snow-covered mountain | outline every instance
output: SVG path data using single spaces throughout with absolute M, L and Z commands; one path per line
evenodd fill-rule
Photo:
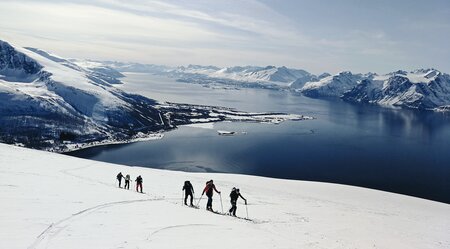
M 287 180 L 232 174 L 202 173 L 192 173 L 117 165 L 0 144 L 0 192 L 1 248 L 16 249 L 62 248 L 66 249 L 95 248 L 214 248 L 218 249 L 241 248 L 275 249 L 288 248 L 391 248 L 402 249 L 419 248 L 448 249 L 450 245 L 450 205 L 433 201 L 380 191 L 342 185 L 314 182 Z M 199 199 L 205 181 L 213 179 L 222 195 L 214 194 L 213 209 L 222 212 L 221 202 L 225 213 L 230 206 L 229 194 L 232 187 L 238 187 L 248 202 L 247 208 L 239 198 L 237 214 L 241 218 L 249 216 L 251 221 L 205 211 L 206 197 Z M 199 203 L 200 209 L 186 207 L 181 204 L 182 187 L 185 180 L 190 180 L 195 190 L 195 204 Z M 120 189 L 115 178 L 118 172 L 132 175 L 131 190 Z M 138 175 L 142 175 L 144 195 L 134 190 L 134 180 Z
M 234 79 L 232 80 L 251 82 L 259 82 L 284 83 L 291 83 L 295 81 L 300 78 L 311 77 L 311 74 L 303 70 L 295 69 L 288 68 L 283 66 L 281 67 L 270 66 L 264 67 L 257 67 L 248 66 L 244 67 L 231 67 L 223 68 L 209 75 L 212 77 Z
M 398 71 L 385 75 L 368 78 L 363 80 L 349 91 L 343 94 L 342 99 L 353 102 L 373 103 L 385 106 L 396 106 L 410 108 L 431 110 L 448 109 L 450 106 L 450 75 L 441 72 L 435 69 L 420 69 L 412 72 Z
M 359 74 L 353 74 L 347 71 L 344 71 L 332 76 L 326 76 L 318 81 L 307 82 L 300 90 L 304 95 L 312 97 L 339 97 L 345 92 L 351 89 L 359 83 L 362 79 L 369 78 L 373 76 L 372 74 L 365 75 Z
M 128 94 L 110 85 L 121 81 L 114 77 L 121 75 L 113 69 L 102 67 L 85 68 L 59 57 L 31 47 L 27 49 L 14 46 L 0 40 L 0 114 L 0 137 L 1 141 L 11 143 L 21 143 L 27 146 L 40 148 L 55 147 L 55 143 L 63 145 L 66 140 L 87 141 L 95 141 L 111 138 L 130 137 L 139 132 L 148 132 L 163 129 L 168 125 L 161 121 L 160 112 L 152 106 L 156 103 L 144 97 Z
M 450 107 L 450 76 L 435 69 L 421 69 L 410 72 L 402 71 L 398 71 L 384 75 L 378 75 L 373 73 L 361 74 L 353 74 L 350 72 L 342 72 L 336 75 L 326 77 L 318 81 L 306 82 L 300 90 L 304 95 L 314 97 L 338 97 L 351 102 L 378 104 L 384 106 L 395 106 L 409 108 L 428 110 L 448 110 Z

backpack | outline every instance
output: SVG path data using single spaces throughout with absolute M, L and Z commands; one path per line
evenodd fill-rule
M 208 196 L 212 196 L 213 194 L 214 185 L 211 183 L 209 183 L 206 187 L 206 195 Z
M 239 196 L 239 195 L 234 187 L 230 194 L 231 201 L 232 200 L 237 200 Z

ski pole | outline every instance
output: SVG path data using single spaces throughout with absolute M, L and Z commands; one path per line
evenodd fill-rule
M 203 196 L 203 194 L 202 194 L 197 203 L 197 206 L 199 206 L 199 204 Z
M 248 213 L 247 202 L 245 202 L 246 211 L 247 219 L 249 219 Z
M 181 204 L 183 207 L 183 197 L 184 191 L 182 190 Z
M 223 212 L 223 207 L 222 200 L 221 193 L 219 193 L 221 204 L 222 214 L 224 211 Z

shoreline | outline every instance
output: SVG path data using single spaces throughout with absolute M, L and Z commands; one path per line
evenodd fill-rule
M 201 128 L 205 128 L 201 126 L 212 126 L 216 123 L 229 121 L 230 122 L 237 122 L 269 124 L 277 125 L 286 121 L 298 121 L 311 120 L 316 119 L 313 117 L 297 114 L 267 113 L 256 113 L 234 112 L 230 110 L 222 110 L 222 115 L 226 118 L 221 119 L 219 114 L 211 113 L 208 118 L 197 119 L 193 118 L 189 119 L 189 123 L 179 125 L 167 130 L 163 130 L 146 134 L 142 133 L 139 133 L 133 138 L 122 140 L 106 140 L 84 143 L 61 144 L 67 147 L 59 149 L 57 148 L 42 149 L 46 151 L 64 154 L 98 146 L 110 145 L 127 144 L 137 142 L 156 140 L 160 140 L 164 137 L 164 133 L 169 132 L 181 126 L 188 126 Z M 23 147 L 21 143 L 17 143 L 16 146 Z
M 42 150 L 44 151 L 53 152 L 59 154 L 64 154 L 82 150 L 90 148 L 104 146 L 109 145 L 113 145 L 128 144 L 138 142 L 147 141 L 158 140 L 163 139 L 164 135 L 164 132 L 170 131 L 172 130 L 167 130 L 167 131 L 155 133 L 148 134 L 147 136 L 134 138 L 125 140 L 105 140 L 93 142 L 86 143 L 82 143 L 68 144 L 70 145 L 68 149 L 62 150 Z M 22 147 L 24 146 L 20 146 L 18 147 Z

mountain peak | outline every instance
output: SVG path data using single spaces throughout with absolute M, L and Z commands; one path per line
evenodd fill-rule
M 31 82 L 36 78 L 38 73 L 42 70 L 43 66 L 36 61 L 16 49 L 8 43 L 0 40 L 0 79 L 2 78 L 8 81 L 27 82 Z

